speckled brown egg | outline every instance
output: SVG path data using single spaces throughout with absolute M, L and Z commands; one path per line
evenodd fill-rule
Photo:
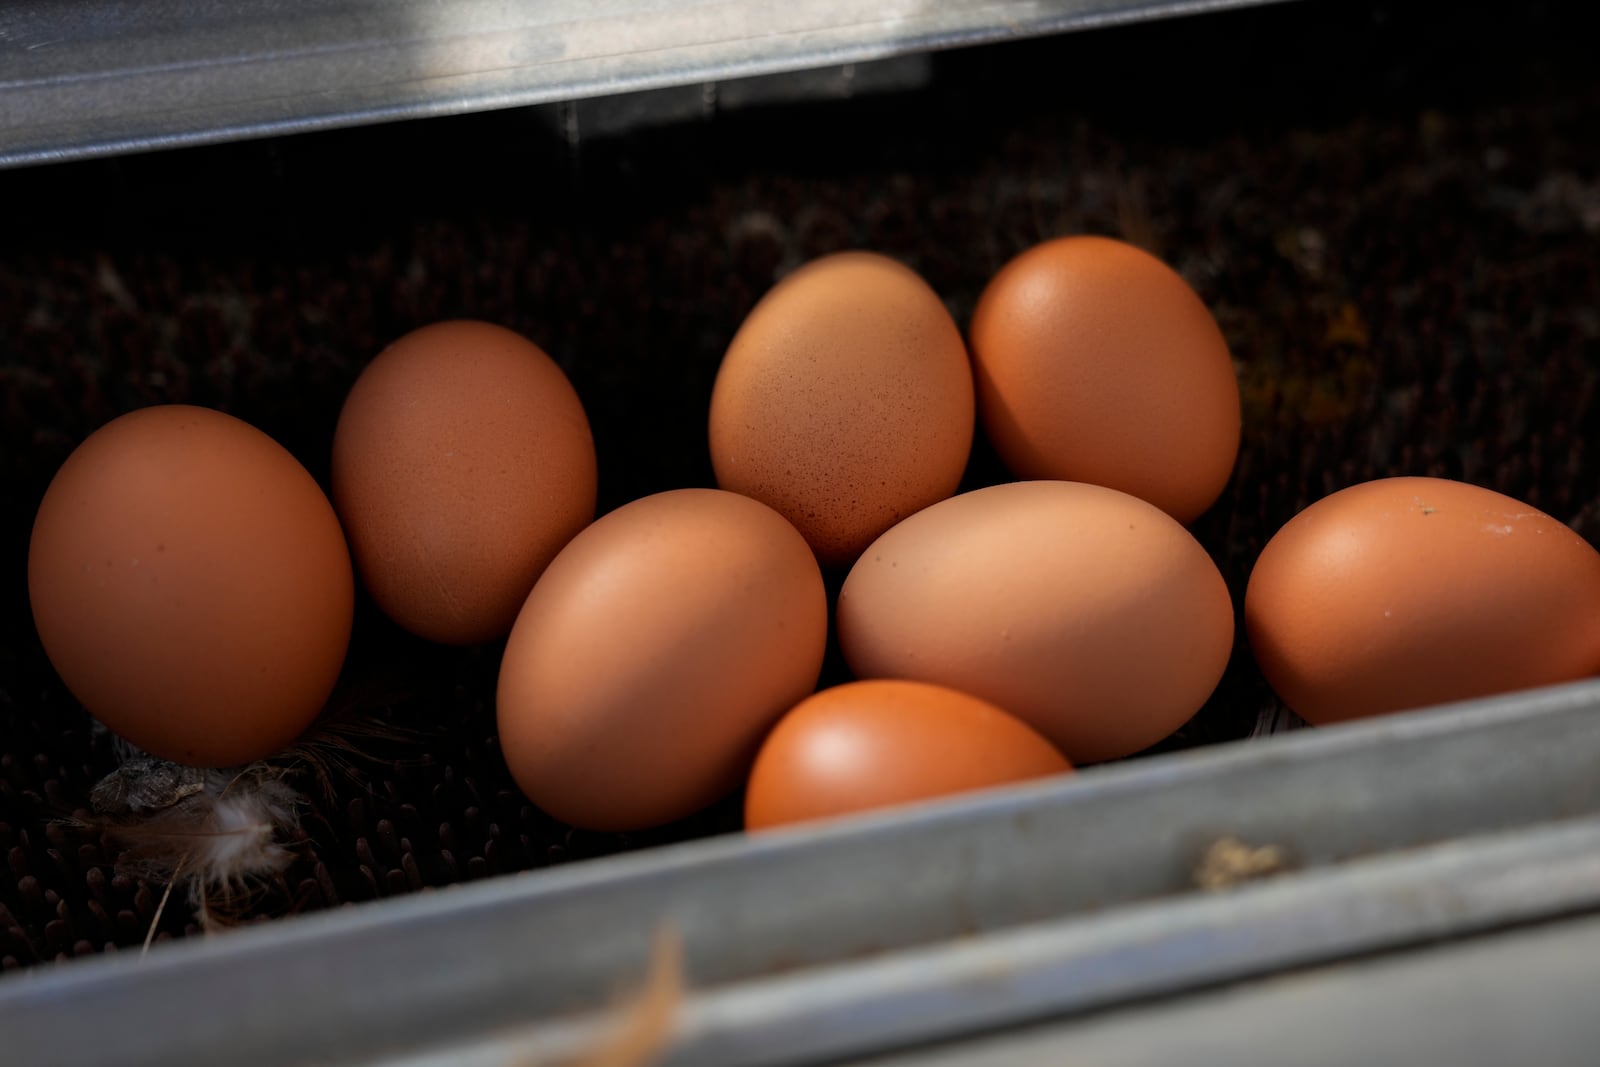
M 117 418 L 84 440 L 57 473 L 39 506 L 28 557 L 29 595 L 40 641 L 65 684 L 93 715 L 111 729 L 157 757 L 194 766 L 229 767 L 273 755 L 294 740 L 316 717 L 332 691 L 347 650 L 352 625 L 354 582 L 347 546 L 332 507 L 311 475 L 272 438 L 232 416 L 199 407 L 174 405 L 146 408 Z
M 775 511 L 749 498 L 717 489 L 685 489 L 644 497 L 607 514 L 581 533 L 559 554 L 532 590 L 507 643 L 498 681 L 498 726 L 503 753 L 515 780 L 533 803 L 572 826 L 621 832 L 657 825 L 689 815 L 737 787 L 772 723 L 816 686 L 828 632 L 826 596 L 817 562 L 799 533 Z
M 1070 772 L 1072 767 L 1039 733 L 992 704 L 945 687 L 902 680 L 868 680 L 828 688 L 806 699 L 785 715 L 763 744 L 751 773 L 746 796 L 746 827 L 753 830 L 884 808 Z
M 1118 489 L 1147 500 L 1186 524 L 1216 501 L 1232 472 L 1240 441 L 1242 403 L 1227 343 L 1207 307 L 1183 278 L 1157 258 L 1129 244 L 1101 237 L 1079 236 L 1054 239 L 1026 251 L 1005 265 L 983 292 L 969 327 L 979 412 L 985 432 L 1006 465 L 1020 478 L 1082 481 Z
M 511 330 L 483 322 L 451 321 L 420 328 L 391 344 L 364 369 L 341 410 L 333 448 L 332 491 L 363 584 L 379 607 L 402 628 L 444 644 L 475 644 L 505 636 L 539 574 L 565 543 L 594 517 L 598 466 L 588 420 L 576 392 L 558 366 L 535 344 Z
M 1351 486 L 1313 504 L 1287 523 L 1265 546 L 1252 572 L 1245 597 L 1245 619 L 1251 650 L 1272 688 L 1299 716 L 1318 724 L 1568 681 L 1600 673 L 1600 552 L 1558 520 L 1514 499 L 1462 482 L 1421 477 L 1383 479 Z
M 1234 633 L 1232 604 L 1225 583 L 1206 551 L 1174 519 L 1147 502 L 1112 489 L 1079 483 L 1036 481 L 989 486 L 937 503 L 896 525 L 865 550 L 843 585 L 836 610 L 839 645 L 857 677 L 914 679 L 947 686 L 994 703 L 1040 731 L 1075 765 L 1128 755 L 1163 739 L 1192 717 L 1217 685 L 1231 653 Z
M 827 256 L 798 269 L 765 296 L 742 324 L 719 369 L 712 397 L 709 426 L 711 457 L 719 486 L 763 501 L 791 521 L 826 565 L 849 564 L 871 540 L 901 518 L 955 492 L 970 452 L 975 416 L 971 369 L 959 331 L 937 294 L 911 269 L 882 255 L 854 252 Z

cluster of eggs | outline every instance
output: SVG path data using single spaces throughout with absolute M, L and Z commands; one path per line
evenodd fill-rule
M 531 341 L 490 323 L 442 322 L 404 336 L 370 362 L 345 400 L 333 442 L 331 500 L 292 456 L 259 431 L 222 413 L 187 406 L 152 407 L 117 418 L 80 445 L 53 480 L 34 521 L 29 592 L 42 645 L 70 690 L 107 726 L 157 756 L 199 766 L 233 766 L 278 752 L 312 723 L 333 689 L 349 645 L 356 579 L 398 625 L 430 641 L 462 645 L 504 640 L 496 703 L 501 747 L 512 775 L 533 803 L 575 826 L 626 831 L 680 819 L 745 784 L 747 826 L 762 828 L 1044 776 L 1138 752 L 1178 729 L 1215 690 L 1235 646 L 1234 602 L 1213 560 L 1184 527 L 1213 504 L 1231 477 L 1240 442 L 1240 398 L 1229 348 L 1206 306 L 1180 276 L 1150 254 L 1111 239 L 1071 236 L 1025 251 L 991 279 L 964 336 L 937 294 L 909 267 L 868 252 L 829 255 L 787 276 L 754 308 L 728 347 L 710 399 L 708 443 L 718 486 L 647 495 L 596 519 L 597 462 L 584 406 L 559 367 Z M 1249 583 L 1243 612 L 1251 649 L 1271 685 L 1303 717 L 1322 722 L 1581 677 L 1600 669 L 1600 553 L 1554 519 L 1484 489 L 1432 479 L 1387 479 L 1337 493 L 1299 515 L 1267 545 Z M 979 425 L 1017 480 L 957 494 Z M 816 692 L 831 628 L 855 681 Z M 845 575 L 831 606 L 823 568 Z

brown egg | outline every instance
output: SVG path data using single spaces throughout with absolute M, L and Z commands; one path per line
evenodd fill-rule
M 979 410 L 986 433 L 1006 465 L 1020 478 L 1082 481 L 1118 489 L 1147 500 L 1186 524 L 1215 502 L 1229 478 L 1237 456 L 1241 426 L 1240 396 L 1228 347 L 1209 310 L 1185 281 L 1161 261 L 1134 246 L 1105 238 L 1082 236 L 1052 240 L 1022 253 L 1001 269 L 982 294 L 971 323 L 970 336 Z
M 913 270 L 878 254 L 854 252 L 823 257 L 796 271 L 767 294 L 746 319 L 725 355 L 714 386 L 709 422 L 711 457 L 719 486 L 765 502 L 792 521 L 825 564 L 849 564 L 871 540 L 901 518 L 955 492 L 968 460 L 975 418 L 971 370 L 959 330 L 937 295 Z
M 746 799 L 746 826 L 752 830 L 927 800 L 1072 771 L 1066 760 L 1037 732 L 990 703 L 944 687 L 909 681 L 869 680 L 826 689 L 802 701 L 784 717 L 763 744 L 751 774 Z
M 609 513 L 576 537 L 555 559 L 529 595 L 508 641 L 498 681 L 498 720 L 501 745 L 512 775 L 533 803 L 572 826 L 619 832 L 657 825 L 689 815 L 736 788 L 771 724 L 816 686 L 828 630 L 826 597 L 818 565 L 801 536 L 780 515 L 754 500 L 719 490 L 689 489 L 648 496 Z
M 870 546 L 846 578 L 837 605 L 840 648 L 857 677 L 914 679 L 945 685 L 995 703 L 1038 730 L 1076 765 L 1128 755 L 1166 737 L 1192 716 L 1214 689 L 1231 654 L 1234 630 L 1231 598 L 1216 566 L 1190 534 L 1155 506 L 1115 490 L 1078 483 L 1035 481 L 986 487 L 936 504 L 898 524 Z
M 317 716 L 334 686 L 349 644 L 355 587 L 348 551 L 334 511 L 311 475 L 277 442 L 238 419 L 210 409 L 173 405 L 142 409 L 113 420 L 81 443 L 54 477 L 35 518 L 28 560 L 29 598 L 43 648 L 70 691 L 106 726 L 157 757 L 194 766 L 228 767 L 270 756 L 291 743 Z
M 332 491 L 362 581 L 378 606 L 398 624 L 419 636 L 445 644 L 474 644 L 505 636 L 539 574 L 565 543 L 594 517 L 598 471 L 590 428 L 578 396 L 558 366 L 536 345 L 510 330 L 483 322 L 453 321 L 424 327 L 398 339 L 369 364 L 351 390 L 340 415 L 333 448 Z
M 1469 484 L 1433 478 L 1390 478 L 1359 484 L 1319 500 L 1290 521 L 1266 544 L 1249 579 L 1244 616 L 1252 652 L 1273 689 L 1299 716 L 1319 724 L 1578 679 L 1600 672 L 1600 553 L 1558 520 L 1511 498 Z

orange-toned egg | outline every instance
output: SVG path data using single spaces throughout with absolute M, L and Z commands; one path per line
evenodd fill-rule
M 959 330 L 936 293 L 912 269 L 881 255 L 854 251 L 823 257 L 794 272 L 767 294 L 745 320 L 726 353 L 715 382 L 708 423 L 711 455 L 718 486 L 761 500 L 792 521 L 826 565 L 849 564 L 871 540 L 901 518 L 956 491 L 971 449 L 975 412 L 971 369 Z
M 1036 481 L 998 485 L 962 494 L 911 515 L 872 544 L 850 572 L 838 597 L 837 628 L 841 649 L 857 677 L 917 679 L 950 687 L 992 702 L 1037 729 L 1076 765 L 1128 755 L 1164 738 L 1188 720 L 1214 690 L 1230 657 L 1234 633 L 1232 604 L 1224 580 L 1203 548 L 1175 520 L 1152 505 L 1116 490 L 1079 483 Z
M 1129 244 L 1101 237 L 1079 236 L 1051 240 L 1026 251 L 1005 265 L 983 292 L 969 327 L 981 423 L 1002 460 L 1019 478 L 1073 480 L 1108 486 L 1145 499 L 1186 524 L 1216 501 L 1230 476 L 1237 456 L 1241 429 L 1241 400 L 1228 346 L 1209 310 L 1181 276 L 1155 257 Z
M 172 405 L 142 409 L 115 419 L 83 441 L 58 472 L 41 502 L 32 533 L 28 563 L 29 597 L 42 645 L 65 684 L 93 715 L 111 729 L 157 757 L 194 766 L 228 767 L 270 756 L 287 746 L 315 719 L 332 691 L 347 650 L 353 617 L 354 581 L 347 546 L 332 507 L 311 475 L 272 438 L 230 415 L 199 407 Z
M 1600 672 L 1600 553 L 1560 521 L 1516 500 L 1470 484 L 1434 478 L 1402 477 L 1357 484 L 1316 502 L 1287 523 L 1265 546 L 1251 574 L 1245 600 L 1245 620 L 1251 649 L 1269 684 L 1296 714 L 1318 724 L 1568 681 Z
M 332 491 L 361 579 L 377 605 L 393 620 L 419 636 L 445 644 L 474 644 L 505 636 L 539 574 L 565 543 L 594 517 L 598 469 L 590 427 L 578 396 L 561 370 L 539 347 L 511 330 L 483 322 L 453 321 L 422 327 L 391 344 L 364 369 L 341 410 L 333 448 Z
M 505 759 L 518 785 L 537 806 L 573 826 L 616 831 L 644 828 L 687 816 L 737 787 L 771 724 L 817 685 L 827 634 L 827 598 L 816 560 L 796 530 L 772 509 L 748 498 L 721 490 L 687 489 L 646 496 L 605 515 L 574 539 L 553 561 L 527 598 L 506 646 L 498 683 L 499 736 Z
M 1072 767 L 1040 734 L 994 705 L 948 688 L 914 681 L 868 680 L 825 689 L 798 704 L 779 723 L 762 746 L 751 773 L 746 798 L 746 827 L 752 830 L 876 809 L 1070 772 Z

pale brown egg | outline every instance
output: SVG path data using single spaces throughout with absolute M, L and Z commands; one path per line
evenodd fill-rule
M 820 570 L 804 539 L 777 512 L 749 498 L 720 490 L 686 489 L 641 498 L 597 520 L 558 555 L 532 590 L 509 638 L 499 676 L 497 711 L 501 746 L 511 773 L 530 801 L 575 827 L 617 831 L 645 828 L 685 817 L 736 788 L 772 723 L 816 686 L 826 641 L 828 609 Z
M 1242 403 L 1227 343 L 1207 307 L 1181 276 L 1158 259 L 1131 245 L 1102 237 L 1078 236 L 1051 240 L 1026 251 L 1005 265 L 982 293 L 969 328 L 981 424 L 1004 463 L 1020 478 L 1084 481 L 1117 489 L 1147 500 L 1186 524 L 1216 501 L 1232 472 L 1240 441 Z
M 347 650 L 353 617 L 354 582 L 348 550 L 335 513 L 313 477 L 280 445 L 243 421 L 213 410 L 173 404 L 142 409 L 115 419 L 87 438 L 64 463 L 43 498 L 33 527 L 28 563 L 30 601 L 42 645 L 69 690 L 106 726 L 155 756 L 193 766 L 228 767 L 270 756 L 287 746 L 315 719 L 333 689 Z
M 971 449 L 975 413 L 971 369 L 959 330 L 936 293 L 910 268 L 880 255 L 854 251 L 820 258 L 782 280 L 749 314 L 726 353 L 715 382 L 709 420 L 710 454 L 719 486 L 761 500 L 792 521 L 826 565 L 849 564 L 872 539 L 900 519 L 956 491 Z
M 874 542 L 851 570 L 838 598 L 837 627 L 841 649 L 857 677 L 915 679 L 944 685 L 992 702 L 1040 731 L 1075 765 L 1128 755 L 1161 740 L 1187 721 L 1213 691 L 1230 657 L 1234 632 L 1232 605 L 1224 580 L 1203 548 L 1175 520 L 1149 503 L 1112 489 L 1079 483 L 1036 481 L 993 486 L 959 495 L 911 516 Z
M 868 680 L 833 687 L 814 694 L 788 712 L 764 742 L 751 773 L 746 796 L 746 828 L 753 830 L 894 806 L 1070 772 L 1072 767 L 1039 733 L 992 704 L 949 688 L 914 681 Z
M 1512 498 L 1473 485 L 1435 478 L 1387 478 L 1352 486 L 1314 503 L 1285 525 L 1265 546 L 1250 576 L 1245 601 L 1245 621 L 1251 649 L 1272 689 L 1300 716 L 1319 724 L 1578 679 L 1600 672 L 1600 553 L 1560 521 Z
M 558 366 L 536 345 L 511 330 L 483 322 L 451 321 L 420 328 L 391 344 L 364 369 L 341 410 L 333 447 L 332 494 L 363 584 L 379 607 L 402 628 L 444 644 L 475 644 L 505 636 L 539 574 L 565 543 L 594 517 L 598 469 L 589 423 L 576 392 Z

